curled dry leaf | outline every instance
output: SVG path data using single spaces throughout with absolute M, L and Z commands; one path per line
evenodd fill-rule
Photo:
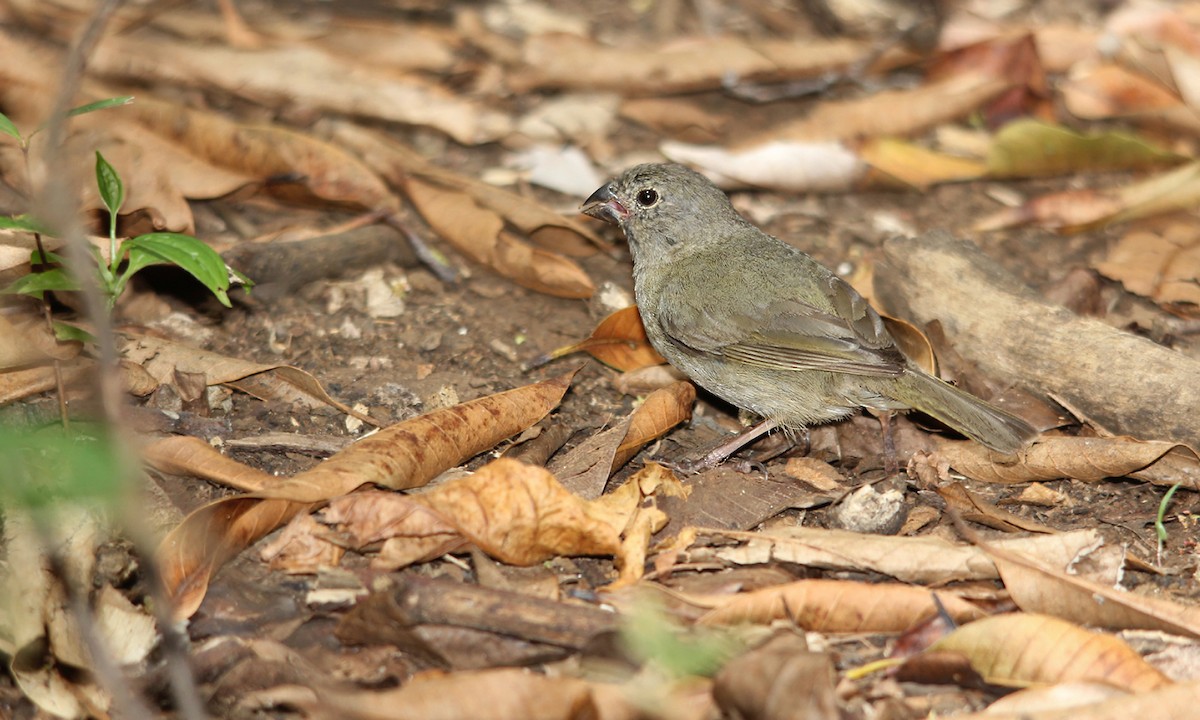
M 667 362 L 649 344 L 637 306 L 630 306 L 611 313 L 598 324 L 589 337 L 581 342 L 559 348 L 532 361 L 530 365 L 535 367 L 576 352 L 585 352 L 606 365 L 620 371 L 626 372 Z
M 547 470 L 500 458 L 468 477 L 442 484 L 426 493 L 415 495 L 368 493 L 350 495 L 334 500 L 323 514 L 323 521 L 333 525 L 356 547 L 385 541 L 372 566 L 383 569 L 395 569 L 473 545 L 500 561 L 525 567 L 561 555 L 616 555 L 620 546 L 619 529 L 591 516 L 588 503 L 565 490 Z
M 960 513 L 964 519 L 1006 532 L 1019 532 L 1024 531 L 1051 534 L 1057 532 L 1055 529 L 1001 509 L 972 492 L 961 483 L 954 482 L 936 487 L 936 492 L 946 501 L 947 507 Z
M 1127 437 L 1101 438 L 1054 437 L 1041 439 L 1021 453 L 1018 460 L 996 454 L 974 443 L 962 442 L 945 442 L 933 455 L 915 458 L 917 463 L 946 464 L 976 481 L 1007 484 L 1068 478 L 1094 482 L 1108 478 L 1135 477 L 1160 485 L 1172 485 L 1179 482 L 1192 489 L 1200 489 L 1200 464 L 1194 451 L 1180 444 L 1160 441 L 1142 441 Z
M 664 526 L 667 518 L 644 500 L 655 493 L 683 491 L 668 470 L 644 470 L 615 492 L 590 502 L 569 492 L 546 470 L 502 457 L 468 477 L 442 484 L 424 493 L 408 495 L 377 492 L 356 493 L 333 500 L 320 519 L 334 528 L 317 534 L 318 539 L 335 533 L 340 543 L 358 547 L 384 542 L 372 565 L 378 569 L 395 569 L 474 546 L 502 562 L 526 567 L 557 556 L 614 555 L 627 583 L 640 577 L 649 534 Z M 286 551 L 274 560 L 296 570 L 297 557 Z M 313 544 L 308 538 L 298 546 L 309 553 Z
M 612 467 L 614 471 L 635 455 L 643 446 L 660 437 L 672 428 L 690 418 L 696 397 L 695 385 L 687 381 L 679 381 L 668 387 L 657 390 L 648 395 L 631 417 L 628 431 L 615 453 Z
M 247 492 L 261 491 L 281 482 L 281 478 L 243 464 L 216 451 L 210 444 L 199 438 L 191 436 L 170 436 L 152 443 L 141 450 L 143 461 L 160 472 L 177 475 L 199 477 Z
M 966 72 L 911 89 L 880 92 L 860 99 L 820 103 L 806 116 L 767 130 L 741 144 L 742 149 L 770 142 L 852 141 L 864 138 L 901 137 L 914 135 L 940 124 L 966 115 L 978 109 L 980 105 L 1011 86 L 1011 81 L 984 72 Z
M 414 488 L 427 482 L 443 470 L 460 463 L 540 420 L 562 398 L 574 372 L 554 379 L 483 398 L 398 423 L 346 449 L 312 469 L 253 494 L 223 499 L 195 510 L 162 540 L 157 553 L 164 584 L 171 596 L 175 617 L 188 618 L 202 601 L 212 574 L 227 560 L 300 513 L 306 513 L 332 497 L 342 495 L 369 481 L 392 488 Z M 195 446 L 183 449 L 182 455 L 199 452 Z
M 0 374 L 0 406 L 36 394 L 41 393 L 56 387 L 55 369 L 49 366 L 28 369 L 7 371 Z M 71 383 L 79 379 L 92 369 L 94 363 L 89 359 L 76 358 L 62 365 L 62 369 L 64 382 Z
M 837 720 L 843 716 L 839 711 L 835 687 L 839 678 L 830 653 L 809 651 L 803 635 L 785 631 L 727 663 L 716 676 L 713 694 L 725 717 L 782 720 L 788 717 L 807 720 Z
M 693 559 L 714 556 L 722 561 L 743 564 L 789 563 L 836 571 L 864 571 L 878 573 L 906 582 L 924 584 L 968 580 L 996 580 L 999 576 L 997 569 L 983 550 L 972 545 L 952 542 L 936 537 L 891 537 L 812 528 L 778 527 L 756 532 L 744 532 L 710 529 L 699 530 L 704 536 L 740 541 L 744 545 L 732 546 L 721 544 L 709 551 L 696 547 L 691 548 Z M 991 544 L 1005 548 L 1017 549 L 1045 559 L 1049 566 L 1064 567 L 1076 560 L 1082 551 L 1094 548 L 1102 542 L 1097 530 L 1081 530 L 1067 533 L 1001 540 Z
M 1065 105 L 1071 114 L 1082 119 L 1098 120 L 1119 118 L 1131 120 L 1154 126 L 1163 126 L 1192 133 L 1200 132 L 1200 121 L 1193 110 L 1185 105 L 1177 94 L 1157 80 L 1115 64 L 1084 66 L 1073 71 L 1060 87 Z
M 247 125 L 233 122 L 220 115 L 186 108 L 180 105 L 139 97 L 137 102 L 121 109 L 150 131 L 185 148 L 193 155 L 213 165 L 247 175 L 261 182 L 289 178 L 321 201 L 351 205 L 368 209 L 389 209 L 395 207 L 396 201 L 383 182 L 362 162 L 342 149 L 296 131 L 273 125 Z
M 873 583 L 833 580 L 803 580 L 730 597 L 698 620 L 703 625 L 720 625 L 742 623 L 766 624 L 778 619 L 788 619 L 805 630 L 830 633 L 891 633 L 904 631 L 939 611 L 934 599 L 935 591 L 923 588 L 893 583 Z M 963 623 L 984 617 L 985 613 L 967 601 L 947 592 L 936 592 L 937 597 L 956 622 Z
M 395 187 L 402 188 L 406 177 L 413 175 L 443 187 L 466 193 L 477 203 L 502 216 L 506 222 L 544 247 L 575 256 L 586 256 L 599 248 L 607 251 L 610 247 L 589 227 L 521 194 L 440 167 L 430 162 L 414 150 L 396 141 L 360 127 L 343 122 L 333 124 L 333 134 L 336 140 L 358 154 L 363 160 Z
M 303 370 L 291 366 L 262 364 L 221 355 L 158 337 L 131 334 L 125 336 L 126 341 L 121 349 L 123 357 L 128 361 L 139 364 L 161 384 L 174 384 L 177 372 L 200 374 L 209 385 L 228 385 L 260 399 L 270 399 L 287 403 L 299 403 L 310 408 L 329 406 L 377 426 L 377 421 L 352 409 L 329 396 L 318 380 Z
M 498 273 L 529 289 L 560 297 L 573 298 L 589 298 L 595 293 L 595 286 L 584 270 L 566 257 L 531 245 L 505 228 L 503 217 L 479 205 L 466 193 L 448 189 L 411 177 L 404 184 L 405 191 L 424 218 L 438 234 L 473 259 L 492 268 Z
M 58 342 L 46 327 L 45 320 L 37 316 L 30 314 L 22 316 L 14 314 L 7 317 L 0 315 L 0 372 L 11 370 L 16 368 L 45 363 L 55 359 L 66 360 L 77 356 L 82 346 L 80 342 Z
M 1068 565 L 1052 565 L 1029 553 L 996 547 L 994 543 L 981 543 L 981 547 L 995 563 L 1006 588 L 1014 601 L 1022 610 L 1050 615 L 1074 622 L 1114 629 L 1147 629 L 1200 638 L 1200 609 L 1164 599 L 1127 592 L 1111 582 L 1098 582 L 1080 576 Z
M 975 231 L 989 231 L 1032 223 L 1066 233 L 1078 232 L 1100 226 L 1192 208 L 1200 201 L 1200 162 L 1192 162 L 1170 171 L 1133 184 L 1110 190 L 1076 190 L 1047 194 L 1030 200 L 1018 207 L 1005 209 L 984 218 L 975 224 Z
M 1083 681 L 1104 682 L 1136 693 L 1154 690 L 1172 684 L 1168 678 L 1141 658 L 1133 649 L 1115 636 L 1088 631 L 1071 623 L 1044 615 L 1016 613 L 989 617 L 964 625 L 932 646 L 930 651 L 953 651 L 967 656 L 973 668 L 990 683 L 1011 687 Z

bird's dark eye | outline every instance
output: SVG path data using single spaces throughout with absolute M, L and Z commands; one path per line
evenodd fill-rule
M 659 195 L 654 189 L 644 189 L 639 191 L 636 197 L 638 204 L 644 207 L 650 207 L 657 203 L 659 199 Z

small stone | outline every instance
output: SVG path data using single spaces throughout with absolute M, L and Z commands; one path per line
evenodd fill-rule
M 837 526 L 849 531 L 868 534 L 895 535 L 903 525 L 907 514 L 903 494 L 900 490 L 893 488 L 880 492 L 872 485 L 865 485 L 852 493 L 833 509 L 832 518 Z

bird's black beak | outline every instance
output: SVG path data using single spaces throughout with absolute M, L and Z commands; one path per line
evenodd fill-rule
M 610 184 L 606 184 L 598 189 L 587 198 L 581 207 L 581 212 L 613 224 L 618 224 L 630 215 L 628 210 L 617 200 Z

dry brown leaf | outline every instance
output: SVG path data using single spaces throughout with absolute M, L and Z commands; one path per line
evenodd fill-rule
M 360 440 L 314 467 L 259 493 L 259 495 L 304 502 L 323 501 L 348 493 L 362 485 L 370 483 L 395 490 L 421 487 L 447 468 L 453 467 L 537 423 L 559 403 L 576 371 L 572 371 L 558 377 L 431 412 L 393 425 Z
M 164 538 L 157 551 L 165 586 L 172 597 L 175 617 L 189 617 L 201 603 L 212 574 L 232 556 L 300 513 L 305 513 L 326 500 L 370 482 L 394 488 L 411 488 L 424 484 L 446 468 L 456 465 L 537 421 L 559 402 L 574 372 L 561 377 L 443 409 L 392 426 L 340 452 L 314 468 L 250 496 L 226 498 L 196 510 Z M 198 451 L 193 444 L 174 458 Z M 236 474 L 221 466 L 221 476 Z
M 779 141 L 852 141 L 866 138 L 903 137 L 920 133 L 934 126 L 967 115 L 1011 86 L 1011 81 L 991 74 L 976 71 L 956 75 L 912 89 L 880 92 L 865 98 L 820 103 L 806 116 L 766 130 L 739 144 L 742 149 Z
M 299 403 L 310 408 L 327 405 L 374 425 L 378 422 L 331 398 L 316 379 L 301 369 L 284 365 L 266 365 L 217 354 L 157 337 L 129 334 L 122 349 L 124 359 L 142 365 L 160 384 L 173 384 L 177 372 L 201 374 L 209 385 L 224 384 L 238 389 L 260 399 L 270 399 L 287 403 Z
M 667 362 L 649 344 L 637 307 L 630 306 L 614 312 L 600 322 L 586 340 L 554 350 L 530 363 L 535 367 L 576 352 L 586 352 L 599 361 L 619 371 L 626 372 Z
M 591 500 L 601 496 L 612 474 L 636 454 L 642 446 L 666 433 L 669 429 L 690 417 L 695 398 L 695 389 L 688 381 L 677 381 L 670 386 L 653 391 L 637 409 L 627 417 L 611 424 L 607 429 L 593 434 L 568 452 L 553 459 L 549 467 L 564 487 L 580 497 Z
M 679 381 L 668 387 L 652 392 L 631 416 L 629 427 L 624 439 L 616 450 L 612 465 L 613 472 L 635 455 L 643 446 L 660 437 L 672 428 L 690 418 L 696 397 L 695 385 L 687 381 Z
M 992 77 L 1003 78 L 1010 84 L 1005 91 L 994 98 L 988 98 L 985 104 L 977 110 L 988 127 L 998 127 L 1014 117 L 1041 117 L 1048 120 L 1054 118 L 1054 108 L 1051 102 L 1048 84 L 1032 30 L 1020 34 L 1003 36 L 983 41 L 936 55 L 927 74 L 930 81 L 937 82 L 947 77 L 982 72 Z
M 6 316 L 0 314 L 0 372 L 37 364 L 43 364 L 54 359 L 65 360 L 78 356 L 83 344 L 77 342 L 59 342 L 47 327 L 45 319 L 36 314 L 14 314 Z
M 368 57 L 374 67 L 395 71 L 448 71 L 457 61 L 455 51 L 462 41 L 458 34 L 442 26 L 431 24 L 416 24 L 411 17 L 401 16 L 365 19 L 335 16 L 331 18 L 323 33 L 309 42 L 330 52 L 357 61 Z
M 199 508 L 190 514 L 160 542 L 156 555 L 159 571 L 172 603 L 172 616 L 177 619 L 189 618 L 198 608 L 206 593 L 212 576 L 223 564 L 247 547 L 301 513 L 307 513 L 318 505 L 240 496 L 225 499 Z
M 264 490 L 284 480 L 279 477 L 245 465 L 222 454 L 202 439 L 190 436 L 171 436 L 154 442 L 142 449 L 143 461 L 161 472 L 177 475 L 199 477 L 247 492 Z
M 1161 304 L 1180 303 L 1200 304 L 1200 233 L 1191 221 L 1180 221 L 1171 223 L 1160 231 L 1148 229 L 1136 229 L 1125 234 L 1109 251 L 1106 258 L 1096 265 L 1096 269 L 1105 276 L 1118 281 L 1129 291 L 1151 299 Z
M 422 673 L 396 690 L 347 692 L 333 689 L 320 694 L 320 708 L 312 708 L 322 717 L 352 720 L 457 720 L 464 718 L 479 720 L 527 720 L 531 718 L 600 718 L 593 684 L 574 678 L 561 677 L 553 678 L 516 667 L 489 670 L 448 673 Z M 617 708 L 616 714 L 602 717 L 635 718 L 635 711 L 618 698 L 618 694 L 610 694 L 607 699 L 610 709 Z
M 513 233 L 504 229 L 504 220 L 498 215 L 480 206 L 466 193 L 447 189 L 410 177 L 404 184 L 406 193 L 429 224 L 437 233 L 464 253 L 524 287 L 555 296 L 570 298 L 589 298 L 595 293 L 595 286 L 584 270 L 564 256 L 532 246 Z
M 999 211 L 978 221 L 973 228 L 978 231 L 990 231 L 1031 223 L 1066 233 L 1073 233 L 1109 224 L 1190 209 L 1200 202 L 1200 162 L 1193 162 L 1133 184 L 1110 190 L 1071 190 L 1048 194 L 1031 199 L 1020 206 Z
M 1192 133 L 1200 132 L 1200 121 L 1195 112 L 1184 103 L 1177 94 L 1157 80 L 1118 65 L 1109 64 L 1096 66 L 1082 66 L 1071 73 L 1060 87 L 1066 108 L 1077 117 L 1088 120 L 1128 119 L 1154 126 L 1163 126 Z
M 91 59 L 91 67 L 101 75 L 144 82 L 150 79 L 188 87 L 218 88 L 260 104 L 276 107 L 297 104 L 333 113 L 371 117 L 394 122 L 433 127 L 468 145 L 499 140 L 511 131 L 512 123 L 508 116 L 431 83 L 325 53 L 314 46 L 291 45 L 257 50 L 242 50 L 218 44 L 194 45 L 152 32 L 137 32 L 128 35 L 110 34 L 100 43 Z
M 733 547 L 720 546 L 702 554 L 700 548 L 692 548 L 693 558 L 710 553 L 722 561 L 743 564 L 789 563 L 834 571 L 869 571 L 917 584 L 940 583 L 965 580 L 993 580 L 999 577 L 998 570 L 981 548 L 933 537 L 889 537 L 815 528 L 781 527 L 757 532 L 743 532 L 708 529 L 698 531 L 707 536 L 738 540 L 745 545 Z M 1003 548 L 1017 549 L 1046 560 L 1048 566 L 1065 568 L 1083 553 L 1101 544 L 1099 533 L 1095 529 L 1056 534 L 1003 540 L 993 543 Z
M 1114 629 L 1151 629 L 1193 637 L 1200 637 L 1200 609 L 1167 600 L 1127 592 L 1108 583 L 1101 583 L 1067 572 L 1067 566 L 1052 566 L 1027 553 L 994 546 L 989 543 L 981 546 L 996 565 L 1005 586 L 1014 601 L 1022 610 L 1050 615 L 1083 624 Z
M 261 182 L 285 178 L 297 183 L 318 200 L 370 209 L 390 209 L 396 206 L 396 199 L 371 169 L 346 151 L 302 133 L 274 125 L 249 125 L 236 123 L 220 115 L 143 97 L 121 109 L 125 114 L 159 136 L 186 149 L 191 155 L 220 168 L 249 176 Z
M 343 122 L 334 124 L 333 134 L 338 141 L 351 149 L 395 187 L 402 188 L 406 177 L 414 175 L 446 188 L 459 190 L 469 195 L 479 204 L 502 216 L 506 222 L 544 247 L 573 256 L 584 256 L 594 253 L 596 247 L 607 250 L 609 246 L 591 228 L 528 197 L 437 166 L 407 146 L 360 127 Z
M 788 619 L 805 630 L 828 633 L 901 633 L 940 611 L 934 600 L 935 594 L 955 622 L 964 623 L 986 616 L 984 612 L 970 603 L 950 593 L 894 583 L 872 583 L 836 580 L 802 580 L 785 585 L 767 588 L 722 599 L 721 604 L 703 616 L 698 623 L 705 625 L 720 625 L 744 623 L 766 624 L 778 619 Z
M 958 652 L 968 657 L 973 668 L 990 683 L 1012 687 L 1080 681 L 1099 681 L 1135 692 L 1146 692 L 1172 684 L 1169 679 L 1142 659 L 1133 649 L 1114 636 L 1088 631 L 1065 621 L 1043 615 L 1020 613 L 993 616 L 964 625 L 933 645 L 930 650 Z
M 970 492 L 962 483 L 954 482 L 936 488 L 936 493 L 945 500 L 948 507 L 960 513 L 964 519 L 1007 532 L 1019 532 L 1023 531 L 1052 534 L 1057 532 L 1055 529 L 1001 509 Z
M 14 370 L 0 373 L 0 406 L 52 389 L 56 387 L 55 368 L 47 366 L 21 370 Z M 91 359 L 77 358 L 63 364 L 62 371 L 64 382 L 69 385 L 84 376 L 95 366 Z
M 651 95 L 721 88 L 730 76 L 741 79 L 766 81 L 812 77 L 844 68 L 865 56 L 869 50 L 865 44 L 849 40 L 808 39 L 804 44 L 785 40 L 756 39 L 753 43 L 732 37 L 687 38 L 656 46 L 603 46 L 583 37 L 560 34 L 532 36 L 528 39 L 522 51 L 523 66 L 508 74 L 509 85 L 518 92 L 547 88 L 609 90 L 627 95 Z
M 996 454 L 974 443 L 962 442 L 944 442 L 932 456 L 914 458 L 917 463 L 928 462 L 934 467 L 944 463 L 976 481 L 1007 484 L 1068 478 L 1092 482 L 1113 478 L 1133 476 L 1160 485 L 1172 485 L 1179 481 L 1191 489 L 1200 489 L 1200 464 L 1194 451 L 1175 443 L 1156 441 L 1142 441 L 1126 437 L 1104 438 L 1054 437 L 1041 439 L 1022 452 L 1017 460 Z
M 449 482 L 422 494 L 360 493 L 335 499 L 323 514 L 323 521 L 334 525 L 356 548 L 384 540 L 384 545 L 372 566 L 392 570 L 473 545 L 502 562 L 527 566 L 561 555 L 617 555 L 620 546 L 619 529 L 594 516 L 589 503 L 563 489 L 547 470 L 503 458 L 485 466 L 469 477 Z
M 651 128 L 663 134 L 685 142 L 700 143 L 711 143 L 720 139 L 727 125 L 727 118 L 712 112 L 692 102 L 675 98 L 643 98 L 623 101 L 620 107 L 620 114 L 624 117 Z

